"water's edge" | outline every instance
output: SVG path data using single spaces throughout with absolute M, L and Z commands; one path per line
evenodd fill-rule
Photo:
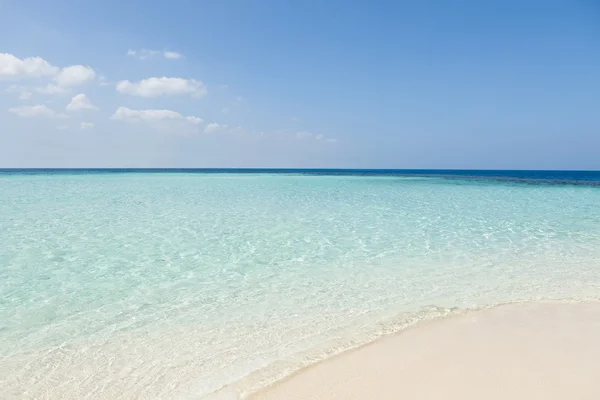
M 456 307 L 450 308 L 439 307 L 434 305 L 426 307 L 415 313 L 404 313 L 397 317 L 377 322 L 370 327 L 380 332 L 372 337 L 353 342 L 351 338 L 347 338 L 346 347 L 340 347 L 338 341 L 329 341 L 319 346 L 295 354 L 294 359 L 300 357 L 305 362 L 295 363 L 290 360 L 279 360 L 249 374 L 211 393 L 203 395 L 198 399 L 205 400 L 222 400 L 247 399 L 284 382 L 320 364 L 345 354 L 353 352 L 372 345 L 393 336 L 401 334 L 410 329 L 417 329 L 429 323 L 481 312 L 511 305 L 522 305 L 540 303 L 565 303 L 574 304 L 588 302 L 600 302 L 600 297 L 566 298 L 550 298 L 541 297 L 528 299 L 507 301 L 481 306 L 465 308 Z M 378 328 L 384 328 L 381 332 Z

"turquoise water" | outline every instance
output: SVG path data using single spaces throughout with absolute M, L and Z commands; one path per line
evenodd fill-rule
M 3 398 L 201 398 L 206 397 L 235 398 L 311 363 L 422 320 L 465 309 L 532 299 L 579 299 L 600 297 L 600 186 L 589 184 L 533 184 L 520 181 L 416 176 L 319 175 L 247 173 L 154 173 L 0 173 L 0 386 Z

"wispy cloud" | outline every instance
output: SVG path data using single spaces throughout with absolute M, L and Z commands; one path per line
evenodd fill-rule
M 189 126 L 195 126 L 199 125 L 204 121 L 200 118 L 195 116 L 184 116 L 176 111 L 164 109 L 151 109 L 137 110 L 124 107 L 119 107 L 111 117 L 111 119 L 133 123 L 142 123 L 156 127 L 156 123 L 183 123 Z
M 66 88 L 62 86 L 58 85 L 54 83 L 50 83 L 43 87 L 38 87 L 33 90 L 38 93 L 43 94 L 47 94 L 51 95 L 56 94 L 66 94 L 71 92 L 71 88 Z
M 6 89 L 4 90 L 8 93 L 18 93 L 19 95 L 19 100 L 27 100 L 31 98 L 32 94 L 27 87 L 18 85 L 11 85 Z
M 165 59 L 174 60 L 181 59 L 183 56 L 179 53 L 174 51 L 170 51 L 164 50 L 165 51 L 143 49 L 139 50 L 135 50 L 129 49 L 127 53 L 128 56 L 136 58 L 140 60 L 148 60 L 160 56 L 164 57 Z
M 310 132 L 302 131 L 296 133 L 296 137 L 300 139 L 311 139 L 330 143 L 334 143 L 338 141 L 337 139 L 327 137 L 322 134 L 314 134 Z
M 58 113 L 45 105 L 34 105 L 30 106 L 17 107 L 9 108 L 9 112 L 18 116 L 22 118 L 56 118 L 60 119 L 69 117 L 64 114 Z
M 127 53 L 127 55 L 141 60 L 146 60 L 154 57 L 160 53 L 159 51 L 153 50 L 142 49 L 140 50 L 135 50 L 129 49 Z
M 211 134 L 213 133 L 217 133 L 224 130 L 228 128 L 228 125 L 216 123 L 217 122 L 211 122 L 205 127 L 204 132 L 207 133 Z
M 172 51 L 165 51 L 164 50 L 163 55 L 166 59 L 173 59 L 173 60 L 182 58 L 182 56 L 180 53 Z

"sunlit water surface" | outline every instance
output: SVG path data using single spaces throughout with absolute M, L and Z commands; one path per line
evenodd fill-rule
M 211 397 L 237 398 L 303 366 L 419 321 L 466 309 L 533 299 L 579 299 L 600 297 L 600 185 L 513 180 L 381 175 L 334 175 L 242 173 L 47 173 L 0 173 L 0 385 L 2 398 L 179 399 Z

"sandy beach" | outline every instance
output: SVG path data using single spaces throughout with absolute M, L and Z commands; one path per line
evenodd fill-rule
M 430 399 L 458 399 L 465 400 L 496 399 L 600 399 L 600 302 L 591 301 L 578 303 L 545 302 L 541 303 L 511 304 L 441 320 L 426 322 L 398 334 L 387 337 L 367 346 L 347 352 L 301 371 L 293 376 L 251 396 L 250 400 Z

